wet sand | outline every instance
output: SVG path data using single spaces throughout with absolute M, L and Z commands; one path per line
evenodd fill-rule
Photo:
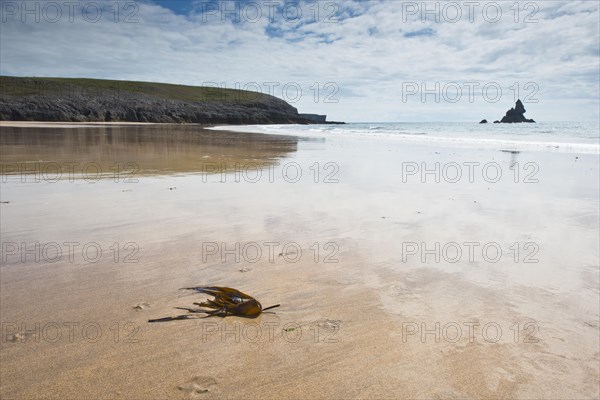
M 139 176 L 171 175 L 179 173 L 218 172 L 246 167 L 250 164 L 267 165 L 288 153 L 296 151 L 297 139 L 283 136 L 275 137 L 249 133 L 242 134 L 226 132 L 222 134 L 205 129 L 202 125 L 130 124 L 103 123 L 91 124 L 75 123 L 70 126 L 58 123 L 4 122 L 0 126 L 3 132 L 0 137 L 1 155 L 0 170 L 3 175 L 21 176 L 27 174 L 37 175 L 43 180 L 72 180 L 78 175 L 88 180 L 111 178 L 115 180 L 124 179 L 134 180 Z
M 385 141 L 328 138 L 321 140 L 208 131 L 188 126 L 68 128 L 2 128 L 2 163 L 94 162 L 102 166 L 135 162 L 139 167 L 134 180 L 96 179 L 35 179 L 36 173 L 2 175 L 2 265 L 0 269 L 0 318 L 2 323 L 0 398 L 26 398 L 384 398 L 431 399 L 500 398 L 594 399 L 599 397 L 599 167 L 596 155 L 525 153 L 410 146 Z M 226 317 L 148 325 L 147 320 L 172 315 L 204 297 L 182 293 L 178 288 L 196 285 L 232 286 L 254 296 L 265 306 L 278 303 L 282 306 L 254 320 Z M 466 178 L 452 184 L 443 173 L 438 184 L 431 175 L 406 175 L 407 163 L 445 166 L 454 163 L 498 163 L 503 174 L 498 183 L 485 180 L 478 168 L 472 183 Z M 226 161 L 224 172 L 205 168 L 213 160 Z M 477 243 L 471 260 L 465 243 Z M 502 256 L 495 260 L 495 248 L 502 248 Z M 453 243 L 463 251 L 458 259 Z

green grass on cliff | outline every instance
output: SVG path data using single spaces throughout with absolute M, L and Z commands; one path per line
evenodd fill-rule
M 270 96 L 261 93 L 232 89 L 198 86 L 191 86 L 145 82 L 109 80 L 78 78 L 45 78 L 0 76 L 0 94 L 3 98 L 5 95 L 19 97 L 34 96 L 67 97 L 75 95 L 83 95 L 96 96 L 100 94 L 116 96 L 123 93 L 143 94 L 162 99 L 168 99 L 189 102 L 240 102 L 264 100 Z

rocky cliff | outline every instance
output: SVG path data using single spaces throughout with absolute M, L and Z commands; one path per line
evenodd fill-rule
M 325 124 L 326 122 L 327 117 L 326 115 L 312 114 L 298 114 L 303 118 L 312 121 L 315 123 L 321 124 Z
M 295 108 L 284 101 L 273 96 L 254 92 L 208 87 L 197 87 L 156 83 L 83 79 L 51 78 L 25 78 L 0 76 L 0 120 L 35 121 L 75 121 L 88 122 L 111 121 L 174 123 L 230 124 L 315 123 L 301 117 Z

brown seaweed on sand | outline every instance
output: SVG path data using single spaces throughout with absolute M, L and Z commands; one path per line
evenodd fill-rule
M 148 320 L 148 322 L 166 322 L 176 320 L 181 320 L 199 318 L 205 318 L 213 316 L 225 317 L 228 316 L 236 316 L 248 318 L 256 318 L 263 312 L 267 310 L 279 307 L 279 304 L 272 306 L 263 309 L 259 301 L 248 295 L 232 288 L 211 286 L 213 287 L 195 287 L 183 288 L 180 290 L 189 290 L 210 295 L 214 298 L 200 303 L 192 303 L 200 308 L 186 308 L 178 307 L 176 309 L 187 310 L 188 314 L 181 315 L 173 317 L 168 317 Z M 194 314 L 208 314 L 201 317 Z

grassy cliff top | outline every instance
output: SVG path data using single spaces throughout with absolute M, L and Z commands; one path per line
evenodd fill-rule
M 0 92 L 3 96 L 7 95 L 16 97 L 35 96 L 63 97 L 77 95 L 114 94 L 143 94 L 162 99 L 176 100 L 188 102 L 206 102 L 223 101 L 240 102 L 263 101 L 276 98 L 265 94 L 249 91 L 201 86 L 192 86 L 146 82 L 110 80 L 79 78 L 47 78 L 0 76 Z

